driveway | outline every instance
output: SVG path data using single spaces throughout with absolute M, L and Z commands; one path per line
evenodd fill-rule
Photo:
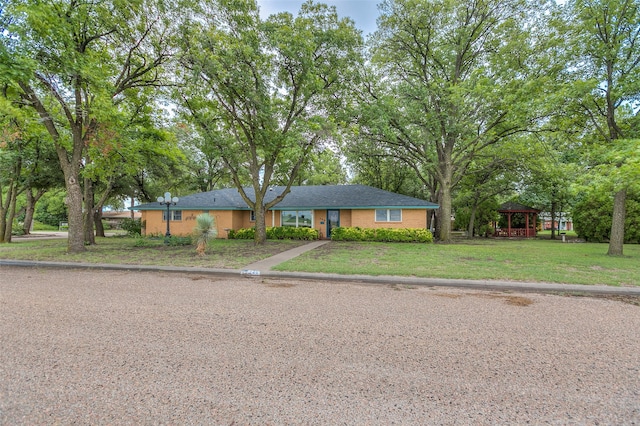
M 238 278 L 147 272 L 28 269 L 0 265 L 0 424 L 349 424 L 521 424 L 527 422 L 561 424 L 631 424 L 640 422 L 640 307 L 612 299 L 479 291 L 459 289 L 257 278 Z

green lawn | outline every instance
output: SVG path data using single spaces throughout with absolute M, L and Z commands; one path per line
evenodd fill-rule
M 274 269 L 284 271 L 326 272 L 342 274 L 395 275 L 423 277 L 527 281 L 584 284 L 629 285 L 640 285 L 640 245 L 625 245 L 625 257 L 610 257 L 606 255 L 607 244 L 568 243 L 546 240 L 506 240 L 481 239 L 451 244 L 400 244 L 333 242 L 280 265 Z
M 640 285 L 640 245 L 625 245 L 623 258 L 606 256 L 607 244 L 599 244 L 552 241 L 543 239 L 519 240 L 476 239 L 448 244 L 369 243 L 332 242 L 275 267 L 281 271 L 321 272 L 345 274 L 392 275 L 424 277 L 571 283 L 575 284 Z M 112 237 L 98 239 L 98 245 L 87 247 L 87 253 L 66 254 L 66 240 L 46 240 L 0 244 L 0 258 L 49 261 L 154 265 L 240 269 L 254 262 L 305 243 L 297 241 L 268 241 L 266 245 L 256 247 L 252 241 L 240 240 L 214 240 L 204 256 L 197 256 L 194 246 L 165 246 L 162 239 L 142 239 Z
M 201 257 L 197 254 L 193 245 L 183 246 L 166 246 L 162 238 L 152 239 L 148 238 L 140 239 L 124 237 L 97 238 L 97 245 L 88 246 L 86 253 L 66 254 L 67 240 L 63 239 L 20 242 L 8 244 L 0 244 L 0 259 L 11 259 L 47 261 L 99 263 L 134 265 L 160 265 L 167 266 L 239 269 L 249 264 L 305 243 L 301 241 L 268 241 L 265 246 L 257 247 L 252 241 L 240 240 L 217 240 L 211 241 L 205 255 Z

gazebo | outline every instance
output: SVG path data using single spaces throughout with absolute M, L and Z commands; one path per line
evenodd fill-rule
M 508 202 L 501 205 L 497 212 L 503 217 L 500 221 L 495 223 L 495 229 L 494 236 L 499 237 L 510 237 L 525 238 L 536 237 L 537 233 L 537 217 L 540 211 L 518 203 L 512 202 Z M 506 221 L 506 229 L 504 226 Z

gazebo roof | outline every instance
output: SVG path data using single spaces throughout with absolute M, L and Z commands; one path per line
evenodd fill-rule
M 510 213 L 508 212 L 515 213 L 513 212 L 520 213 L 539 213 L 540 210 L 535 209 L 515 202 L 507 202 L 502 204 L 498 210 L 499 213 Z

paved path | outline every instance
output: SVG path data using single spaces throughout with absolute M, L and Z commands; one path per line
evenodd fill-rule
M 274 266 L 294 258 L 308 251 L 315 249 L 328 243 L 330 240 L 319 240 L 285 251 L 263 260 L 251 264 L 242 269 L 244 270 L 259 271 L 270 271 Z

